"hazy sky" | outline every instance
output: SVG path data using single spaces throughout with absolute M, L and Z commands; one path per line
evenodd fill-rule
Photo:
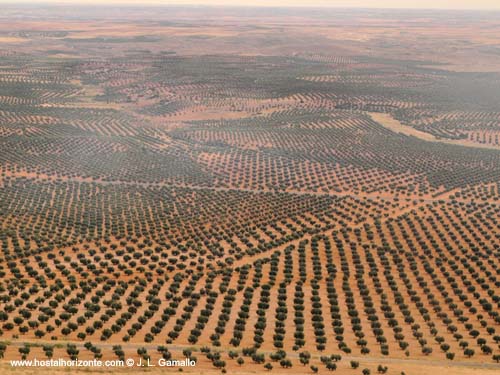
M 0 3 L 49 3 L 72 4 L 127 4 L 140 5 L 144 4 L 157 5 L 173 5 L 177 4 L 182 5 L 231 5 L 254 6 L 325 6 L 348 7 L 385 8 L 429 8 L 452 9 L 500 9 L 500 0 L 0 0 Z

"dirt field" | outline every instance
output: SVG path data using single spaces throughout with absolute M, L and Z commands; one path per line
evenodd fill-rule
M 178 368 L 145 368 L 134 366 L 140 360 L 192 359 L 197 365 L 181 369 L 190 374 L 318 373 L 416 375 L 438 373 L 465 375 L 500 373 L 500 66 L 498 56 L 500 19 L 496 13 L 389 11 L 334 9 L 317 10 L 205 8 L 116 8 L 16 7 L 12 5 L 1 8 L 0 30 L 0 373 L 137 373 L 180 372 Z M 134 368 L 49 368 L 12 367 L 10 360 L 70 359 L 111 361 L 133 359 Z

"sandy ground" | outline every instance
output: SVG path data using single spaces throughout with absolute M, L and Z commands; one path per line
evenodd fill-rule
M 372 119 L 386 128 L 392 131 L 409 136 L 413 136 L 426 141 L 443 143 L 468 147 L 490 149 L 500 150 L 500 146 L 498 146 L 487 144 L 481 144 L 469 141 L 470 140 L 454 140 L 434 137 L 432 134 L 420 131 L 410 126 L 403 125 L 389 114 L 385 113 L 370 112 L 369 114 Z
M 21 43 L 29 41 L 29 39 L 18 37 L 0 37 L 0 43 Z

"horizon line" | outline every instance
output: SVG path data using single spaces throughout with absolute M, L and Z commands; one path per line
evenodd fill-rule
M 248 4 L 217 4 L 191 3 L 173 3 L 169 4 L 153 1 L 136 4 L 129 2 L 120 2 L 104 3 L 97 0 L 93 0 L 87 1 L 83 0 L 71 1 L 50 0 L 34 1 L 22 1 L 9 0 L 5 1 L 0 0 L 0 4 L 7 6 L 41 6 L 82 7 L 121 7 L 142 8 L 165 7 L 208 8 L 236 8 L 291 9 L 325 9 L 380 10 L 398 10 L 421 11 L 465 11 L 482 12 L 489 11 L 500 12 L 500 7 L 496 8 L 469 8 L 463 7 L 459 8 L 447 7 L 432 7 L 392 6 L 361 6 L 353 5 L 349 6 L 341 5 L 321 5 L 291 4 L 287 5 L 269 4 L 260 4 L 256 5 Z

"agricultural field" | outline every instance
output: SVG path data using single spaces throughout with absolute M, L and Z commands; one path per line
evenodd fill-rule
M 353 10 L 341 9 L 266 9 L 154 7 L 143 8 L 16 6 L 1 7 L 0 25 L 0 373 L 96 373 L 183 372 L 195 374 L 332 373 L 357 375 L 450 373 L 459 375 L 496 374 L 500 372 L 500 13 Z M 63 368 L 12 367 L 11 360 L 54 359 L 134 360 L 134 366 Z M 140 359 L 156 364 L 161 359 L 195 361 L 195 367 L 136 367 Z

